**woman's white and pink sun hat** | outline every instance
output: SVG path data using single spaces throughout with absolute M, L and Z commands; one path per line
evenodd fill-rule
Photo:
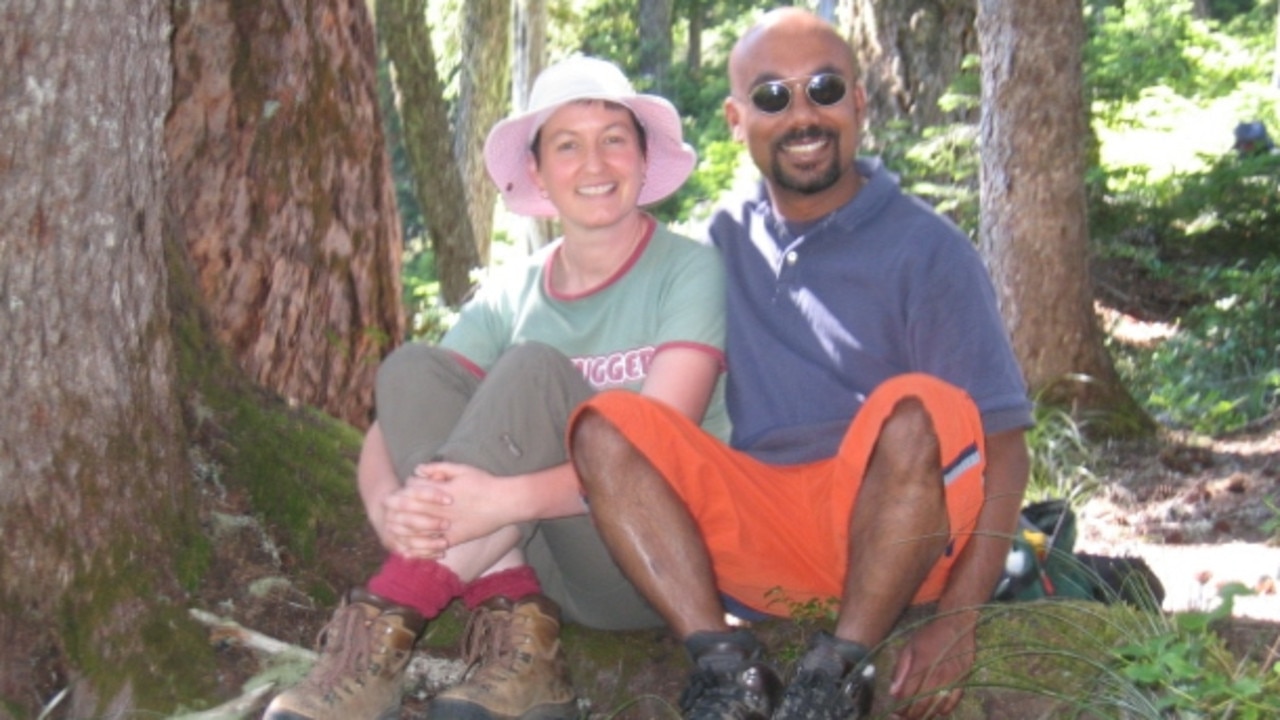
M 489 133 L 484 148 L 484 157 L 487 169 L 498 188 L 509 211 L 526 216 L 551 217 L 558 213 L 554 205 L 542 195 L 529 172 L 532 141 L 544 122 L 563 104 L 580 100 L 604 100 L 628 107 L 644 129 L 647 145 L 645 178 L 638 199 L 638 205 L 652 204 L 674 193 L 686 180 L 696 164 L 696 153 L 683 139 L 679 114 L 670 102 L 660 96 L 637 93 L 620 69 L 611 62 L 586 56 L 573 56 L 545 69 L 535 81 L 527 110 L 498 122 Z

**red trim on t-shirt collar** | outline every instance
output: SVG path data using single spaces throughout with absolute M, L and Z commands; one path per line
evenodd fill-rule
M 551 270 L 556 259 L 563 248 L 563 240 L 549 255 L 542 269 L 542 285 L 548 296 L 556 300 L 569 302 L 579 300 L 600 292 L 614 284 L 629 272 L 639 259 L 647 247 L 656 229 L 656 221 L 646 213 L 642 218 L 646 226 L 641 238 L 626 261 L 607 279 L 596 287 L 578 294 L 566 294 L 555 291 L 551 284 Z

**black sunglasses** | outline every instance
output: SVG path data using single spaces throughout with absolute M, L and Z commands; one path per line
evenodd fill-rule
M 760 111 L 766 114 L 777 114 L 786 110 L 791 104 L 792 94 L 791 85 L 806 79 L 802 78 L 769 81 L 758 84 L 751 89 L 749 97 L 753 105 Z M 808 78 L 804 85 L 805 93 L 811 102 L 818 106 L 825 107 L 831 106 L 839 102 L 845 97 L 847 89 L 846 82 L 838 75 L 831 73 L 819 73 Z

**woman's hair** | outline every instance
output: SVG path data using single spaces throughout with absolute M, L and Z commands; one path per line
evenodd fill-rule
M 578 104 L 600 103 L 609 109 L 621 109 L 626 110 L 631 119 L 636 132 L 642 156 L 647 158 L 647 139 L 644 127 L 633 112 L 624 104 L 606 100 L 588 98 L 574 101 Z M 534 158 L 536 166 L 540 166 L 540 144 L 542 129 L 540 125 L 531 142 L 530 151 Z

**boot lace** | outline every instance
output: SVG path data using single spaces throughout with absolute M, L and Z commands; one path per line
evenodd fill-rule
M 486 669 L 495 670 L 504 664 L 503 659 L 513 660 L 515 655 L 514 634 L 510 630 L 512 620 L 510 612 L 485 609 L 472 615 L 464 632 L 463 647 L 463 659 L 467 668 L 466 677 L 481 673 Z
M 321 654 L 315 671 L 308 679 L 327 692 L 339 686 L 343 680 L 359 675 L 373 651 L 372 633 L 367 629 L 367 622 L 361 609 L 349 604 L 337 612 L 330 621 L 316 636 L 315 645 Z

